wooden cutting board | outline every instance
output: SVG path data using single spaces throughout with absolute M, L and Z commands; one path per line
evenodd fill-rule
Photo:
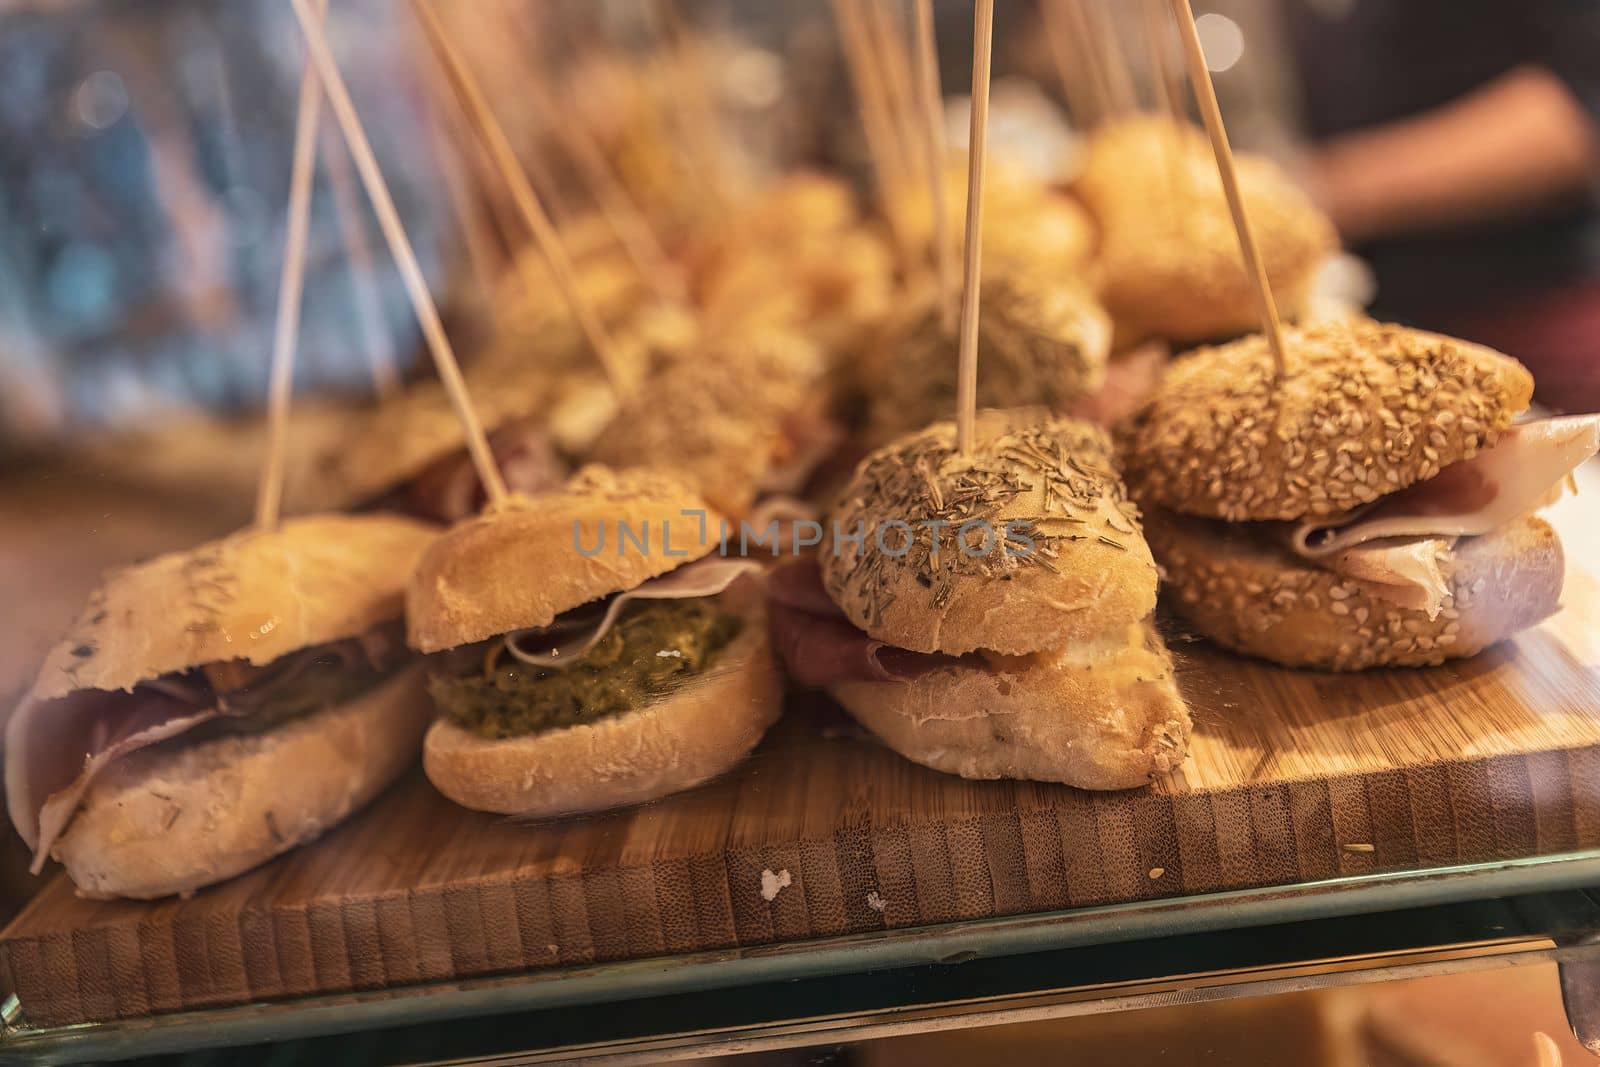
M 1143 791 L 1100 795 L 1036 783 L 962 781 L 913 766 L 871 742 L 822 700 L 801 697 L 744 768 L 704 788 L 639 809 L 575 821 L 532 826 L 456 808 L 414 774 L 322 842 L 192 898 L 149 904 L 81 901 L 59 873 L 0 936 L 0 966 L 30 1023 L 44 1026 L 543 967 L 643 957 L 1406 868 L 1513 858 L 1600 846 L 1600 582 L 1573 567 L 1560 614 L 1536 630 L 1472 660 L 1438 668 L 1343 676 L 1283 671 L 1180 640 L 1173 646 L 1197 726 L 1192 757 L 1179 772 Z

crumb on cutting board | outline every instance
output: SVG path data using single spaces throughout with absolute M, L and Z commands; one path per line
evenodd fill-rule
M 786 869 L 775 873 L 769 869 L 764 869 L 761 878 L 761 897 L 768 902 L 772 902 L 783 889 L 792 885 L 792 878 L 790 872 Z

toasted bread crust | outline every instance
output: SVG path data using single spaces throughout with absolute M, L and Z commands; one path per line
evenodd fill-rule
M 1291 667 L 1354 670 L 1383 666 L 1425 666 L 1472 655 L 1542 620 L 1557 610 L 1564 574 L 1564 556 L 1556 533 L 1541 519 L 1530 515 L 1483 536 L 1462 539 L 1441 563 L 1452 594 L 1437 619 L 1369 594 L 1358 584 L 1307 563 L 1255 536 L 1250 529 L 1152 511 L 1147 516 L 1147 532 L 1178 610 L 1202 634 L 1223 646 Z
M 184 552 L 172 553 L 111 573 L 61 641 L 48 654 L 33 689 L 32 700 L 50 700 L 81 689 L 128 690 L 143 680 L 213 662 L 241 659 L 260 666 L 300 649 L 358 635 L 401 615 L 406 578 L 439 530 L 416 520 L 386 515 L 324 515 L 291 519 L 272 531 L 245 530 Z
M 823 549 L 821 564 L 825 588 L 854 624 L 878 640 L 916 651 L 960 654 L 979 649 L 1021 655 L 1097 639 L 1148 616 L 1155 604 L 1157 576 L 1134 511 L 1109 461 L 1109 443 L 1097 428 L 1035 409 L 980 412 L 973 455 L 963 456 L 956 451 L 954 424 L 942 423 L 880 449 L 862 462 L 833 512 L 830 527 L 842 540 Z M 1033 546 L 1007 540 L 1007 523 L 1025 523 Z M 970 555 L 957 543 L 961 525 L 966 522 L 981 523 L 968 529 Z M 929 520 L 944 522 L 934 559 L 933 536 Z M 842 541 L 858 530 L 863 534 L 859 547 Z M 907 548 L 906 531 L 896 523 L 909 525 L 916 541 Z
M 419 665 L 414 665 L 354 700 L 259 734 L 153 746 L 115 763 L 95 782 L 53 852 L 84 895 L 147 899 L 188 892 L 228 879 L 319 836 L 371 800 L 416 760 L 430 712 Z
M 1344 512 L 1437 474 L 1442 467 L 1489 447 L 1531 400 L 1533 379 L 1519 363 L 1487 348 L 1397 326 L 1357 320 L 1284 330 L 1289 373 L 1277 380 L 1265 338 L 1257 335 L 1223 346 L 1199 350 L 1174 362 L 1154 396 L 1119 431 L 1120 454 L 1130 490 L 1142 506 L 1230 520 L 1296 520 Z
M 502 507 L 458 524 L 438 539 L 421 558 L 405 594 L 409 644 L 430 654 L 519 629 L 547 626 L 562 612 L 637 585 L 710 553 L 716 547 L 721 517 L 682 482 L 661 472 L 644 470 L 618 474 L 600 466 L 582 470 L 560 492 L 513 498 Z M 623 529 L 648 544 L 643 549 L 623 537 Z
M 1191 725 L 1188 711 L 1174 684 L 1170 660 L 1148 622 L 1130 627 L 1126 638 L 1091 659 L 1030 657 L 1024 662 L 985 669 L 955 665 L 907 682 L 844 682 L 829 691 L 856 718 L 902 756 L 934 769 L 974 779 L 1015 778 L 1059 782 L 1087 789 L 1110 790 L 1138 787 L 1179 765 L 1187 755 Z

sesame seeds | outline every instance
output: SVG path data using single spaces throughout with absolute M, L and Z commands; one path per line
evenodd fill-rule
M 1366 322 L 1321 324 L 1287 331 L 1292 367 L 1289 378 L 1275 383 L 1264 339 L 1258 336 L 1192 354 L 1175 364 L 1158 394 L 1121 432 L 1127 475 L 1137 497 L 1170 509 L 1231 520 L 1295 519 L 1345 511 L 1422 479 L 1488 445 L 1526 402 L 1532 382 L 1516 363 L 1484 350 L 1398 327 Z

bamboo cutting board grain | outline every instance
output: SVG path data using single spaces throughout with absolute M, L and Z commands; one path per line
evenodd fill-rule
M 339 992 L 524 969 L 651 956 L 1424 866 L 1504 859 L 1600 847 L 1600 583 L 1573 567 L 1561 613 L 1536 630 L 1472 660 L 1438 668 L 1341 676 L 1283 671 L 1180 640 L 1173 649 L 1197 725 L 1192 758 L 1181 770 L 1144 791 L 1099 795 L 1034 783 L 962 781 L 915 767 L 873 744 L 823 701 L 801 697 L 748 764 L 721 781 L 654 805 L 594 818 L 530 826 L 453 807 L 414 773 L 361 815 L 317 844 L 188 900 L 147 903 L 80 901 L 59 873 L 0 936 L 0 966 L 31 1024 L 50 1026 L 297 995 Z

